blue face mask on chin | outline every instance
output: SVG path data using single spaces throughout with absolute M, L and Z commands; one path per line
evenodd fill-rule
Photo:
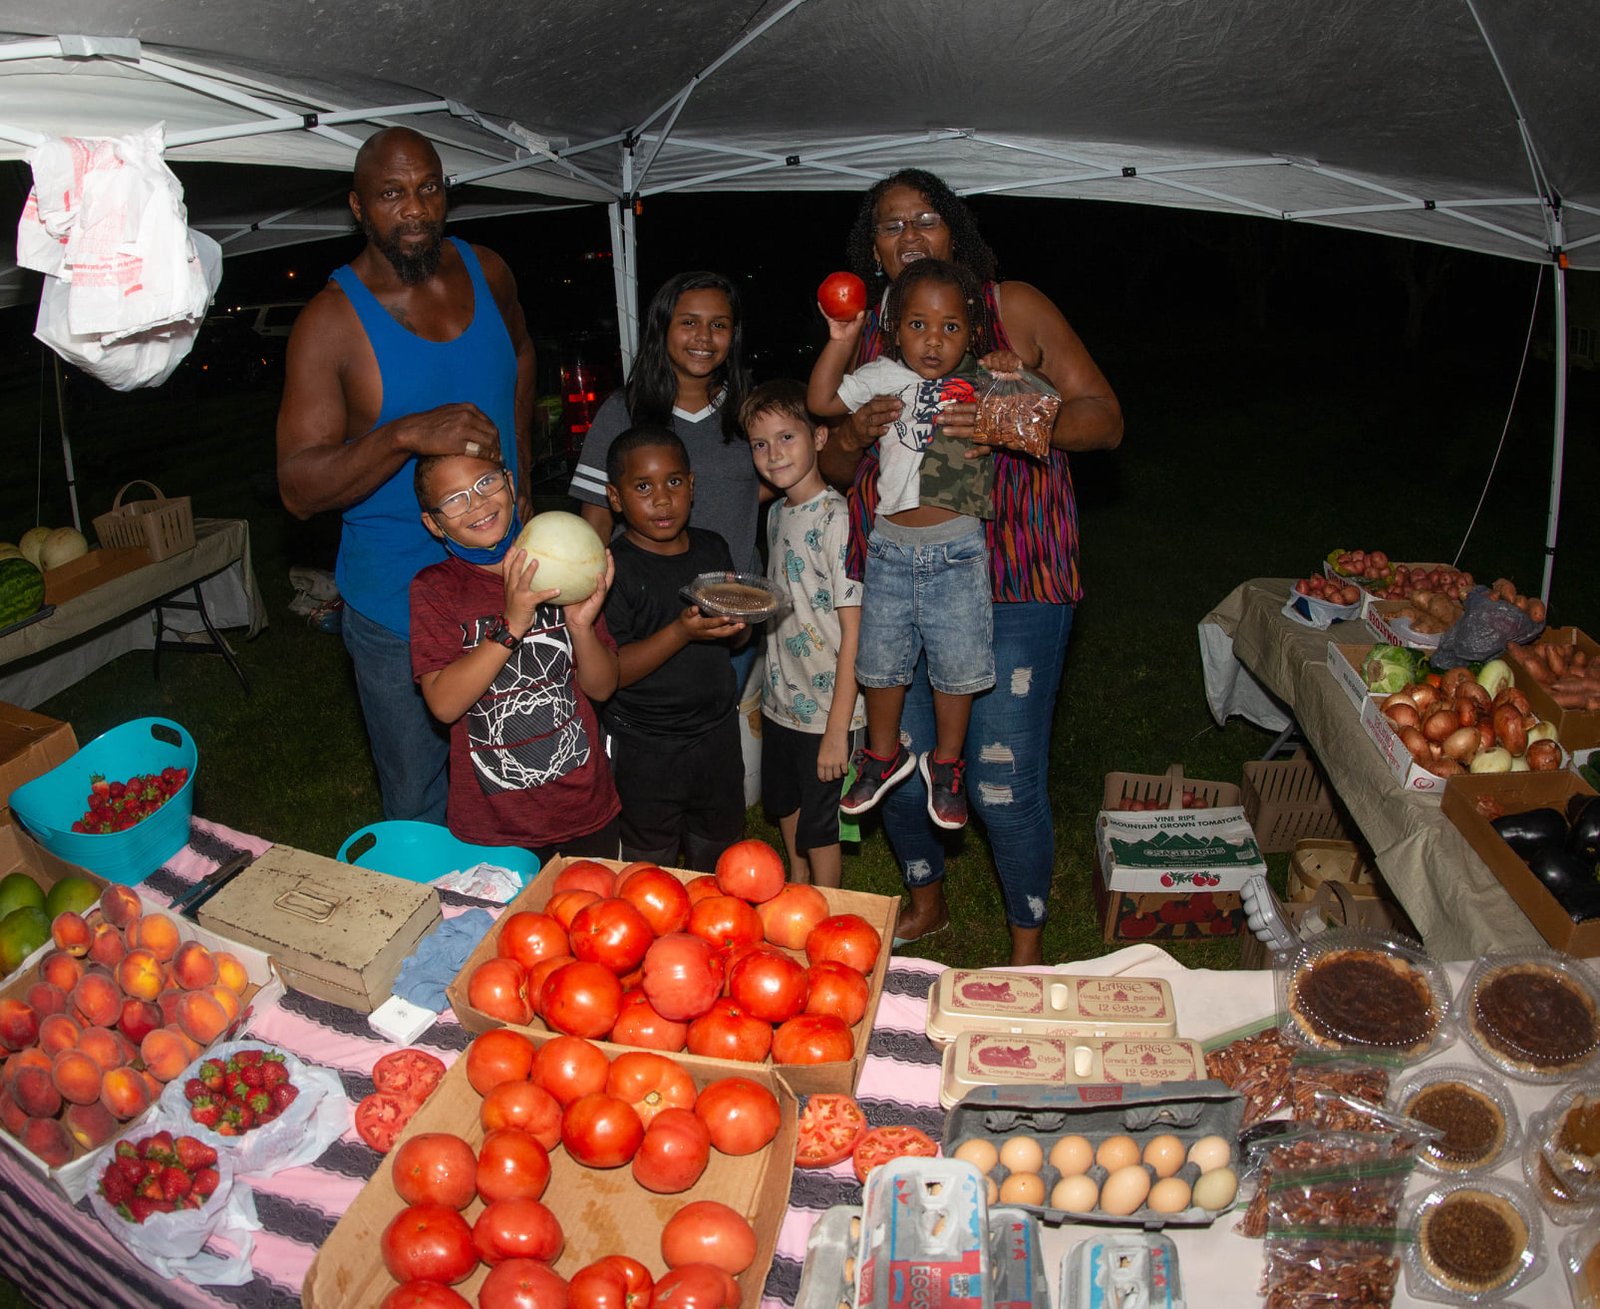
M 509 551 L 520 532 L 522 526 L 519 509 L 513 501 L 513 512 L 506 532 L 497 544 L 491 547 L 476 547 L 463 545 L 446 535 L 440 538 L 448 552 L 469 563 L 480 565 L 492 565 L 500 562 Z

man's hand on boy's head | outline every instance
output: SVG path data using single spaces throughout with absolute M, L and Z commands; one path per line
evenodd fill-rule
M 568 626 L 591 627 L 601 614 L 605 600 L 614 579 L 614 561 L 610 549 L 605 552 L 605 567 L 595 591 L 585 600 L 567 606 L 565 617 Z
M 559 589 L 535 589 L 538 561 L 530 557 L 524 549 L 514 549 L 506 555 L 503 570 L 505 593 L 505 613 L 507 626 L 513 635 L 519 638 L 525 635 L 531 628 L 537 605 L 555 599 L 560 593 Z
M 466 455 L 498 463 L 500 456 L 500 441 L 497 427 L 477 406 L 469 402 L 454 402 L 392 420 L 396 443 L 414 455 Z
M 702 611 L 698 606 L 690 605 L 680 615 L 678 621 L 689 641 L 711 642 L 733 638 L 745 630 L 746 625 L 741 621 Z

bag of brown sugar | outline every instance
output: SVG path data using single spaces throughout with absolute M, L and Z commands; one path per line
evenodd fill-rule
M 988 385 L 979 395 L 974 438 L 976 442 L 1042 459 L 1048 458 L 1054 422 L 1060 407 L 1060 395 L 1045 378 L 1027 369 L 1012 373 L 987 373 Z

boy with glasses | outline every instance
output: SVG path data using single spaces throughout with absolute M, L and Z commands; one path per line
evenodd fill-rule
M 451 730 L 447 824 L 454 835 L 474 844 L 522 846 L 546 861 L 556 853 L 611 858 L 619 853 L 620 807 L 593 701 L 608 699 L 618 684 L 618 656 L 601 614 L 611 577 L 610 560 L 593 596 L 562 607 L 550 603 L 559 592 L 538 587 L 537 562 L 512 545 L 520 526 L 507 473 L 496 461 L 464 455 L 419 457 L 413 480 L 424 526 L 452 557 L 419 572 L 410 587 L 413 674 L 431 713 Z

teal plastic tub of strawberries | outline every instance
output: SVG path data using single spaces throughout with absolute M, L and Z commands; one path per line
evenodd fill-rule
M 185 728 L 169 719 L 150 717 L 129 721 L 95 738 L 64 763 L 17 788 L 10 796 L 9 806 L 31 835 L 50 852 L 114 883 L 132 885 L 148 877 L 188 843 L 199 757 L 195 743 Z M 120 830 L 74 830 L 74 824 L 95 828 L 127 822 L 129 813 L 143 801 L 160 799 L 159 807 Z M 147 779 L 134 788 L 128 784 L 135 779 Z

